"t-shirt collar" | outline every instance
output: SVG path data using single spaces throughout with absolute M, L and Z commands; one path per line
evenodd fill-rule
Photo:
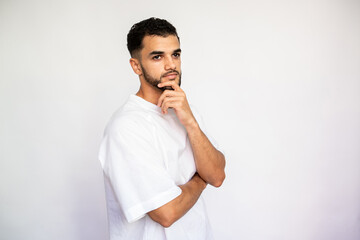
M 133 101 L 140 105 L 144 108 L 154 111 L 160 114 L 161 114 L 161 108 L 154 104 L 134 94 L 132 94 L 129 96 L 129 100 L 132 101 Z

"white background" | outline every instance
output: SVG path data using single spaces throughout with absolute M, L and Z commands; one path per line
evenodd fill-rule
M 360 240 L 360 2 L 355 0 L 255 1 L 146 1 L 74 0 L 56 1 L 38 0 L 20 1 L 0 0 L 0 240 L 34 239 L 39 240 L 97 240 L 106 238 L 106 210 L 102 174 L 97 154 L 105 124 L 111 115 L 139 85 L 137 77 L 128 64 L 129 55 L 126 48 L 126 35 L 133 23 L 152 16 L 166 18 L 177 27 L 181 40 L 183 68 L 183 87 L 190 102 L 200 110 L 209 130 L 224 150 L 227 158 L 227 178 L 220 190 L 209 187 L 204 192 L 211 222 L 217 240 Z

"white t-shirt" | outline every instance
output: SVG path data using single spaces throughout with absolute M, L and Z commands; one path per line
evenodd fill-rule
M 185 129 L 176 116 L 173 110 L 169 109 L 168 114 L 162 115 L 159 107 L 135 95 L 131 95 L 126 103 L 114 113 L 105 130 L 103 140 L 100 148 L 99 157 L 104 174 L 110 236 L 110 240 L 146 240 L 208 240 L 213 239 L 204 202 L 201 196 L 192 208 L 169 228 L 165 228 L 150 218 L 146 213 L 158 208 L 172 200 L 181 194 L 181 189 L 177 186 L 187 183 L 194 174 L 196 170 L 191 146 Z

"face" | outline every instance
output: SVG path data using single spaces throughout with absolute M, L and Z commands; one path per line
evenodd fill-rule
M 151 85 L 159 89 L 164 90 L 168 88 L 158 88 L 157 85 L 162 82 L 171 81 L 175 81 L 180 87 L 181 83 L 181 60 L 180 56 L 181 52 L 179 42 L 176 36 L 170 35 L 166 37 L 156 36 L 148 36 L 144 37 L 143 42 L 143 48 L 140 53 L 140 64 L 142 72 L 142 75 L 139 76 L 142 77 Z

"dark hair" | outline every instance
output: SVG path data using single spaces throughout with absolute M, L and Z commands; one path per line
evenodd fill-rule
M 175 27 L 166 20 L 152 17 L 152 18 L 147 19 L 137 23 L 132 26 L 127 36 L 127 47 L 129 51 L 131 56 L 133 57 L 135 52 L 143 48 L 142 42 L 144 37 L 153 35 L 158 36 L 166 37 L 170 35 L 175 35 L 179 39 L 177 32 Z

